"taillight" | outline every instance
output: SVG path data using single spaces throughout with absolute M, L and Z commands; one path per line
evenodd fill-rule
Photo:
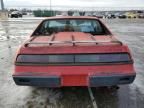
M 17 61 L 15 62 L 24 63 L 59 63 L 64 62 L 65 63 L 70 62 L 74 62 L 73 56 L 71 55 L 20 55 L 17 57 Z
M 75 61 L 78 62 L 91 62 L 96 63 L 94 62 L 98 63 L 113 62 L 125 62 L 130 61 L 130 58 L 128 54 L 94 54 L 90 55 L 76 55 L 75 57 Z
M 19 63 L 50 63 L 48 64 L 55 63 L 109 63 L 130 62 L 132 61 L 129 55 L 130 54 L 124 53 L 115 53 L 117 54 L 113 53 L 115 54 L 64 54 L 48 55 L 20 55 L 18 56 L 16 62 Z

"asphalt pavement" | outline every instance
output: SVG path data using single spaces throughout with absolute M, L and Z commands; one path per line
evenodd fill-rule
M 14 70 L 14 60 L 16 52 L 18 48 L 30 35 L 35 28 L 39 23 L 41 19 L 17 19 L 9 19 L 9 21 L 1 21 L 0 24 L 0 108 L 93 108 L 93 106 L 89 94 L 87 87 L 78 87 L 60 88 L 54 89 L 34 87 L 27 87 L 19 86 L 15 85 L 11 75 Z M 144 19 L 106 19 L 108 20 L 103 20 L 114 34 L 115 34 L 117 38 L 129 46 L 130 49 L 135 62 L 135 69 L 137 73 L 136 79 L 133 84 L 127 85 L 123 85 L 117 90 L 113 89 L 101 88 L 92 88 L 92 91 L 97 104 L 98 108 L 144 108 Z

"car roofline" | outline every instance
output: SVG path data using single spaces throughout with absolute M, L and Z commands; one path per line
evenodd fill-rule
M 55 16 L 53 17 L 47 17 L 43 20 L 57 19 L 94 19 L 98 20 L 100 19 L 96 17 L 86 16 Z

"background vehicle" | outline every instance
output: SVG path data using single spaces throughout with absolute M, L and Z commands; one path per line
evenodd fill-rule
M 138 18 L 144 18 L 144 13 L 142 13 L 138 15 Z
M 118 17 L 118 18 L 123 19 L 127 18 L 128 17 L 124 14 L 120 14 Z
M 62 14 L 60 15 L 64 16 L 68 16 L 68 13 L 66 12 L 62 12 Z
M 29 13 L 26 12 L 22 12 L 22 15 L 27 15 Z
M 115 19 L 116 18 L 115 14 L 108 14 L 106 17 L 106 18 L 111 19 Z
M 91 12 L 85 12 L 84 16 L 93 16 Z
M 126 18 L 137 18 L 139 16 L 135 13 L 131 12 L 127 12 L 124 14 L 128 17 Z
M 23 16 L 21 12 L 19 11 L 13 11 L 11 14 L 11 18 L 18 18 Z
M 99 18 L 103 18 L 104 15 L 100 13 L 96 12 L 98 13 L 93 13 L 93 16 Z
M 78 12 L 74 12 L 72 16 L 80 16 L 80 13 Z

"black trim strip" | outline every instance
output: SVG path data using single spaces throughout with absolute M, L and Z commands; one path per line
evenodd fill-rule
M 122 63 L 119 62 L 115 63 L 117 62 L 113 63 L 115 62 L 111 63 L 110 62 L 108 63 L 18 63 L 18 62 L 14 64 L 17 66 L 90 66 L 103 65 L 122 65 L 129 64 L 133 64 L 133 61 L 129 61 L 131 62 L 120 62 Z
M 47 66 L 45 65 L 54 66 L 71 66 L 69 65 L 74 66 L 84 66 L 99 65 L 112 65 L 117 64 L 115 65 L 119 64 L 117 65 L 122 64 L 133 64 L 133 61 L 130 54 L 126 52 L 124 53 L 84 53 L 74 54 L 76 53 L 68 54 L 20 54 L 16 57 L 18 58 L 18 56 L 23 55 L 88 55 L 103 54 L 128 54 L 129 56 L 130 61 L 129 59 L 129 61 L 117 62 L 119 61 L 115 62 L 100 62 L 102 63 L 98 62 L 79 62 L 75 63 L 77 62 L 73 62 L 69 63 L 71 62 L 68 62 L 64 63 L 66 62 L 51 63 L 29 63 L 31 62 L 28 63 L 24 62 L 26 63 L 18 62 L 16 62 L 15 65 L 19 65 L 20 67 L 20 65 L 25 66 L 30 65 L 34 66 L 33 65 L 39 66 L 37 65 L 43 66 L 41 65 Z M 17 61 L 17 59 L 15 60 Z

